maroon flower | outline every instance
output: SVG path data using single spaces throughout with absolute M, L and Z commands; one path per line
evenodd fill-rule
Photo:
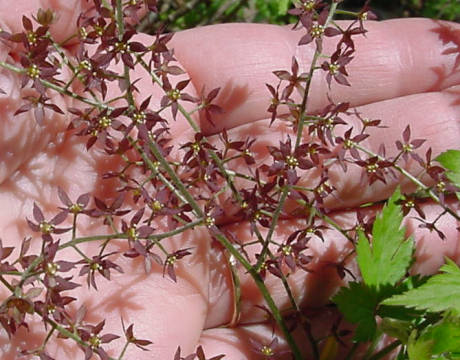
M 187 256 L 193 254 L 189 251 L 190 249 L 191 248 L 181 249 L 174 252 L 168 255 L 164 263 L 163 270 L 163 277 L 167 271 L 169 277 L 175 282 L 177 281 L 177 280 L 174 267 L 177 263 L 177 261 Z
M 85 352 L 85 360 L 89 360 L 93 355 L 93 352 L 97 354 L 101 360 L 109 360 L 109 357 L 105 350 L 101 346 L 114 340 L 119 338 L 119 336 L 112 334 L 108 334 L 100 335 L 102 330 L 105 325 L 105 319 L 100 322 L 96 326 L 87 324 L 83 325 L 78 328 L 78 333 L 82 340 L 88 344 L 81 349 Z
M 393 162 L 381 159 L 379 156 L 372 156 L 365 160 L 358 160 L 354 162 L 364 169 L 368 179 L 369 185 L 371 185 L 378 180 L 384 183 L 386 183 L 385 177 L 388 173 L 389 168 L 393 165 Z
M 361 160 L 360 155 L 356 146 L 370 135 L 361 133 L 353 136 L 352 135 L 353 128 L 350 128 L 345 132 L 343 137 L 339 136 L 335 140 L 337 144 L 342 145 L 337 153 L 337 158 L 339 163 L 342 167 L 345 172 L 347 169 L 346 160 L 345 156 L 348 151 L 354 160 Z
M 60 187 L 58 187 L 58 195 L 61 201 L 66 207 L 64 208 L 60 207 L 61 210 L 66 211 L 72 214 L 76 215 L 82 213 L 86 214 L 89 212 L 85 209 L 89 202 L 90 198 L 90 194 L 86 193 L 81 195 L 77 198 L 76 202 L 72 202 L 66 192 Z
M 409 156 L 420 163 L 422 160 L 418 154 L 413 151 L 422 146 L 426 139 L 420 139 L 410 140 L 411 133 L 409 124 L 405 129 L 402 134 L 403 141 L 397 140 L 396 142 L 396 146 L 400 153 L 401 154 L 397 157 L 402 156 L 405 161 L 407 161 Z
M 303 144 L 293 150 L 289 135 L 285 142 L 280 142 L 279 147 L 275 147 L 269 146 L 268 149 L 273 158 L 274 162 L 268 169 L 268 175 L 271 176 L 275 175 L 285 177 L 287 181 L 290 185 L 294 185 L 300 179 L 297 175 L 297 168 L 305 170 L 312 169 L 315 165 L 311 160 L 313 159 L 318 162 L 317 154 L 323 152 L 322 148 L 309 143 Z M 314 157 L 312 159 L 308 159 L 309 155 Z
M 125 336 L 128 343 L 132 343 L 133 344 L 140 349 L 144 351 L 150 351 L 145 347 L 152 344 L 152 342 L 148 340 L 141 339 L 135 338 L 133 330 L 134 324 L 130 324 L 125 330 L 125 326 L 122 319 L 122 325 Z
M 145 238 L 152 234 L 154 230 L 153 228 L 147 225 L 139 226 L 138 225 L 144 214 L 145 208 L 140 208 L 134 215 L 131 219 L 129 225 L 122 219 L 122 232 L 125 233 L 130 241 L 135 241 L 141 238 Z
M 123 204 L 125 198 L 124 194 L 119 194 L 121 195 L 117 196 L 109 206 L 103 201 L 96 197 L 94 199 L 96 208 L 89 211 L 90 216 L 95 217 L 100 217 L 105 216 L 104 224 L 108 225 L 107 217 L 110 216 L 116 216 L 116 217 L 124 215 L 132 211 L 128 209 L 124 210 L 120 209 Z
M 304 18 L 312 17 L 320 10 L 326 6 L 326 2 L 325 4 L 323 0 L 303 0 L 298 3 L 296 3 L 296 7 L 288 11 L 289 14 L 299 17 L 300 19 Z M 296 24 L 294 28 L 298 26 Z
M 212 121 L 212 117 L 217 114 L 221 114 L 225 111 L 221 107 L 217 105 L 212 103 L 219 94 L 220 88 L 216 88 L 212 90 L 205 96 L 205 89 L 204 85 L 198 102 L 198 106 L 202 115 L 203 115 L 207 122 L 214 126 L 214 122 Z
M 295 57 L 292 57 L 291 72 L 283 70 L 272 71 L 280 80 L 284 81 L 288 81 L 289 83 L 284 89 L 281 96 L 281 100 L 288 100 L 294 89 L 297 89 L 302 94 L 305 90 L 301 84 L 306 82 L 308 78 L 308 73 L 299 73 L 299 65 Z M 277 94 L 272 92 L 272 96 L 276 97 Z M 270 86 L 269 89 L 271 91 Z
M 108 280 L 110 280 L 111 271 L 114 270 L 118 271 L 120 273 L 124 273 L 121 267 L 115 263 L 106 258 L 116 253 L 108 253 L 103 255 L 96 255 L 91 258 L 93 259 L 83 259 L 75 264 L 84 264 L 79 272 L 79 276 L 87 275 L 87 282 L 88 288 L 92 286 L 93 288 L 97 290 L 97 287 L 95 279 L 96 273 L 98 273 Z
M 294 232 L 295 236 L 289 236 L 287 240 L 282 244 L 278 248 L 276 253 L 278 258 L 288 266 L 292 273 L 296 271 L 297 267 L 300 267 L 308 272 L 307 266 L 313 258 L 302 253 L 307 249 L 307 244 L 310 238 L 306 237 L 304 231 L 300 231 L 298 236 Z
M 279 89 L 281 82 L 281 80 L 277 85 L 276 89 L 271 85 L 270 84 L 266 84 L 266 85 L 270 92 L 272 96 L 269 107 L 268 106 L 267 112 L 271 113 L 271 116 L 270 125 L 273 123 L 277 115 L 277 111 L 278 107 L 279 106 L 281 101 L 280 98 Z
M 353 50 L 349 50 L 343 53 L 340 47 L 331 55 L 330 62 L 324 61 L 321 67 L 326 73 L 326 80 L 330 89 L 331 84 L 331 80 L 334 79 L 338 83 L 342 85 L 351 86 L 347 79 L 348 74 L 345 67 L 353 58 L 351 55 L 353 52 Z
M 299 41 L 298 45 L 306 45 L 315 40 L 318 51 L 322 51 L 322 47 L 321 40 L 323 36 L 331 37 L 340 34 L 340 30 L 333 27 L 326 27 L 326 22 L 329 14 L 329 10 L 325 7 L 318 16 L 316 22 L 313 16 L 309 15 L 306 16 L 304 15 L 300 17 L 300 21 L 307 32 Z
M 54 77 L 59 74 L 57 68 L 45 60 L 41 55 L 37 54 L 37 55 L 33 57 L 33 61 L 26 56 L 22 56 L 20 61 L 23 68 L 23 73 L 21 85 L 23 87 L 27 86 L 29 82 L 32 82 L 32 86 L 39 94 L 45 98 L 46 89 L 42 81 L 43 80 L 54 83 L 59 83 Z
M 34 110 L 34 115 L 35 119 L 39 125 L 43 125 L 45 117 L 45 109 L 49 109 L 54 112 L 61 114 L 65 114 L 58 106 L 53 103 L 48 102 L 51 99 L 43 95 L 39 95 L 38 97 L 32 96 L 27 96 L 22 99 L 27 102 L 15 111 L 14 115 L 17 115 L 21 113 L 26 112 L 32 109 Z
M 56 228 L 56 226 L 60 224 L 66 220 L 68 213 L 67 211 L 63 211 L 59 213 L 50 220 L 49 221 L 45 220 L 44 216 L 42 211 L 36 203 L 34 203 L 33 210 L 33 216 L 36 222 L 36 224 L 28 219 L 27 218 L 27 222 L 32 231 L 41 233 L 42 239 L 45 241 L 52 241 L 52 237 L 51 234 L 61 234 L 67 232 L 71 230 L 71 228 Z
M 160 103 L 162 107 L 166 107 L 170 106 L 171 110 L 174 120 L 176 120 L 177 113 L 179 108 L 179 100 L 191 102 L 197 102 L 197 99 L 181 91 L 186 88 L 190 81 L 191 80 L 185 80 L 178 82 L 174 88 L 173 88 L 168 79 L 165 76 L 163 79 L 163 88 L 167 94 L 162 98 Z

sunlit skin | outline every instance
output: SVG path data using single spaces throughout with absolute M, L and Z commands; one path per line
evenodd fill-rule
M 264 323 L 265 312 L 253 306 L 265 304 L 249 274 L 239 268 L 242 293 L 241 315 L 234 327 L 225 327 L 233 317 L 233 300 L 231 276 L 222 251 L 212 245 L 206 227 L 200 227 L 163 241 L 164 246 L 171 251 L 181 248 L 193 248 L 193 254 L 177 262 L 177 284 L 163 274 L 163 267 L 154 264 L 149 274 L 145 274 L 142 262 L 117 255 L 110 258 L 123 268 L 124 273 L 112 272 L 111 281 L 97 277 L 98 292 L 88 288 L 76 270 L 74 280 L 84 285 L 70 294 L 78 299 L 71 308 L 74 312 L 83 303 L 88 310 L 85 320 L 95 324 L 104 319 L 106 324 L 102 333 L 114 333 L 122 336 L 104 347 L 111 356 L 117 357 L 124 344 L 120 318 L 127 324 L 134 323 L 134 335 L 153 342 L 148 353 L 133 346 L 128 347 L 125 359 L 172 359 L 179 344 L 184 355 L 194 352 L 198 345 L 202 345 L 207 357 L 225 353 L 229 359 L 261 359 L 249 341 L 250 336 L 268 347 L 262 350 L 270 354 L 271 326 Z M 381 22 L 366 22 L 367 35 L 355 37 L 356 57 L 347 67 L 351 87 L 332 84 L 332 97 L 336 102 L 348 101 L 367 119 L 381 119 L 386 128 L 373 129 L 362 145 L 374 152 L 383 141 L 389 157 L 397 152 L 395 144 L 409 123 L 413 139 L 428 139 L 419 150 L 421 155 L 431 146 L 435 155 L 447 149 L 458 148 L 460 112 L 460 25 L 423 19 L 406 19 Z M 196 97 L 204 86 L 209 90 L 221 87 L 216 103 L 226 112 L 213 118 L 215 126 L 193 114 L 212 143 L 217 143 L 217 134 L 225 127 L 231 139 L 255 137 L 261 145 L 253 149 L 257 163 L 271 163 L 266 145 L 278 146 L 280 140 L 285 141 L 289 130 L 279 120 L 270 125 L 270 94 L 264 84 L 276 84 L 273 70 L 290 70 L 293 54 L 297 57 L 302 72 L 308 69 L 314 49 L 313 44 L 297 46 L 303 32 L 280 26 L 245 24 L 228 24 L 198 28 L 177 33 L 169 44 L 186 74 L 173 78 L 179 81 L 190 77 L 191 81 L 185 91 Z M 57 186 L 65 190 L 72 201 L 85 192 L 101 198 L 113 198 L 117 185 L 115 181 L 101 180 L 102 173 L 119 168 L 122 162 L 109 158 L 96 146 L 88 152 L 85 148 L 86 140 L 65 131 L 72 116 L 48 112 L 41 127 L 37 124 L 31 112 L 13 116 L 24 96 L 19 77 L 1 68 L 0 86 L 7 94 L 0 94 L 0 234 L 4 246 L 19 247 L 23 238 L 33 235 L 25 219 L 32 219 L 33 203 L 39 204 L 47 220 L 56 215 L 56 206 L 62 206 L 57 194 Z M 314 257 L 310 274 L 299 270 L 289 280 L 295 298 L 311 315 L 315 336 L 327 335 L 335 314 L 323 307 L 349 276 L 341 280 L 332 264 L 339 262 L 350 252 L 350 243 L 336 231 L 325 230 L 323 234 L 325 241 L 314 237 L 307 252 Z M 330 174 L 330 182 L 337 188 L 336 196 L 327 198 L 325 203 L 335 221 L 346 228 L 355 225 L 357 205 L 388 198 L 398 183 L 395 179 L 362 188 L 362 170 L 351 167 L 345 176 L 338 166 Z M 55 9 L 59 21 L 50 29 L 60 42 L 76 31 L 74 24 L 80 10 L 88 2 L 76 0 L 16 0 L 8 7 L 0 7 L 0 27 L 10 32 L 21 31 L 21 15 L 33 16 L 39 7 Z M 418 223 L 408 218 L 406 225 L 417 241 L 417 261 L 412 271 L 426 274 L 433 273 L 442 265 L 444 255 L 459 261 L 457 225 L 451 217 L 445 216 L 439 226 L 447 238 L 443 242 L 436 233 L 418 228 Z M 17 359 L 20 350 L 38 348 L 47 334 L 37 316 L 35 321 L 29 320 L 30 331 L 21 328 L 12 339 L 0 332 L 0 357 L 5 360 Z M 152 95 L 151 110 L 156 108 L 164 94 L 144 73 L 141 68 L 136 68 L 132 79 L 140 78 L 134 99 L 140 104 L 148 95 Z M 52 338 L 47 345 L 47 353 L 57 359 L 81 358 L 84 354 L 72 341 Z M 308 111 L 313 113 L 327 105 L 327 82 L 318 75 L 313 81 Z M 193 140 L 193 131 L 180 115 L 175 123 L 169 115 L 172 143 L 176 147 Z M 105 234 L 110 230 L 99 221 L 80 216 L 77 236 Z M 279 308 L 288 308 L 288 298 L 278 279 L 268 274 L 266 283 Z M 247 221 L 223 225 L 244 243 L 252 240 Z M 295 228 L 296 219 L 282 219 L 272 239 L 281 242 L 284 236 Z M 51 95 L 52 100 L 64 111 L 79 104 L 59 95 Z M 0 61 L 11 61 L 17 50 L 0 43 Z M 67 249 L 58 253 L 56 260 L 79 261 L 80 257 L 74 250 Z M 319 174 L 311 172 L 300 180 L 304 186 L 316 186 Z M 428 219 L 439 214 L 439 208 L 429 203 L 423 206 Z M 86 243 L 79 248 L 86 253 L 97 254 L 98 243 Z M 325 40 L 324 53 L 332 53 L 336 41 L 332 38 Z M 109 245 L 114 250 L 128 250 L 122 241 Z M 31 248 L 39 252 L 40 238 L 35 235 Z M 401 180 L 402 190 L 414 190 L 407 180 Z M 406 168 L 415 173 L 420 169 L 410 160 Z M 139 35 L 139 40 L 147 44 L 153 42 L 148 35 Z M 160 222 L 154 224 L 159 231 L 166 231 L 166 225 Z M 350 258 L 346 265 L 356 274 L 356 267 Z M 1 288 L 0 300 L 9 296 L 8 290 Z M 59 236 L 62 244 L 72 236 L 67 233 Z M 114 84 L 109 90 L 109 97 L 117 92 Z M 278 348 L 286 347 L 281 335 Z M 247 248 L 253 257 L 258 248 Z M 192 105 L 184 102 L 185 109 L 192 110 Z M 305 345 L 305 357 L 311 351 Z M 127 204 L 135 210 L 137 205 Z

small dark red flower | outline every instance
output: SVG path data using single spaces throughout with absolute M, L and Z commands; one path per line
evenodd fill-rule
M 33 216 L 36 222 L 36 224 L 28 219 L 27 218 L 27 222 L 32 231 L 41 233 L 41 235 L 44 241 L 52 241 L 52 237 L 51 234 L 61 234 L 67 232 L 71 230 L 71 228 L 57 228 L 56 226 L 60 224 L 65 221 L 68 215 L 68 211 L 63 211 L 54 216 L 51 220 L 47 221 L 44 216 L 42 211 L 38 205 L 34 202 L 33 211 Z
M 96 325 L 91 325 L 87 324 L 83 325 L 78 328 L 78 333 L 82 340 L 88 344 L 81 347 L 85 354 L 85 360 L 89 360 L 93 356 L 93 352 L 97 354 L 101 360 L 109 360 L 109 357 L 105 350 L 102 347 L 103 344 L 106 344 L 114 340 L 119 338 L 119 335 L 109 334 L 100 335 L 102 330 L 105 325 L 105 320 L 103 320 Z
M 353 50 L 349 50 L 343 53 L 341 48 L 338 48 L 332 55 L 329 62 L 325 60 L 321 66 L 321 67 L 326 73 L 326 80 L 330 88 L 331 84 L 331 80 L 334 79 L 338 83 L 342 85 L 351 86 L 347 79 L 348 74 L 345 67 L 353 58 L 351 55 L 353 52 Z
M 163 277 L 167 271 L 169 277 L 175 282 L 177 282 L 177 280 L 174 268 L 178 260 L 182 259 L 186 256 L 191 255 L 190 248 L 185 248 L 187 249 L 181 249 L 174 252 L 168 255 L 164 263 L 163 270 Z
M 96 276 L 96 273 L 98 273 L 108 280 L 110 280 L 111 271 L 114 270 L 118 271 L 119 273 L 123 273 L 122 268 L 117 264 L 106 258 L 116 253 L 109 253 L 102 255 L 96 255 L 89 259 L 83 259 L 75 264 L 83 264 L 80 270 L 79 275 L 80 276 L 86 275 L 88 288 L 92 286 L 93 288 L 97 290 L 97 285 L 95 280 Z
M 177 113 L 179 108 L 179 100 L 191 102 L 197 102 L 197 99 L 182 91 L 186 88 L 190 81 L 191 80 L 185 80 L 178 82 L 174 88 L 173 88 L 168 79 L 165 76 L 163 79 L 163 88 L 167 94 L 162 98 L 160 103 L 162 107 L 166 107 L 170 106 L 171 110 L 174 120 L 176 120 Z
M 135 338 L 133 330 L 134 324 L 130 324 L 125 330 L 125 326 L 122 319 L 122 325 L 125 336 L 128 343 L 132 343 L 133 344 L 140 349 L 144 351 L 150 351 L 145 347 L 152 344 L 152 342 L 148 340 L 141 339 Z
M 400 152 L 400 156 L 407 162 L 409 156 L 420 163 L 422 160 L 418 154 L 413 150 L 420 148 L 426 140 L 424 139 L 418 139 L 412 140 L 410 139 L 411 135 L 410 127 L 408 124 L 402 134 L 403 141 L 397 140 L 395 145 Z

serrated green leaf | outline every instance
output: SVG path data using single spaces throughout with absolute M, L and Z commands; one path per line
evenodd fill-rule
M 357 260 L 364 282 L 370 286 L 375 286 L 377 289 L 383 285 L 393 285 L 401 279 L 405 274 L 407 269 L 411 263 L 414 247 L 412 238 L 405 239 L 405 228 L 401 226 L 403 215 L 401 210 L 401 206 L 396 203 L 401 196 L 398 188 L 389 200 L 379 216 L 375 220 L 372 231 L 372 245 L 362 231 L 359 234 L 359 239 L 356 247 L 357 255 Z
M 436 161 L 440 162 L 446 169 L 459 173 L 460 173 L 460 150 L 447 150 L 436 157 Z
M 354 341 L 369 341 L 374 337 L 377 327 L 374 312 L 378 302 L 378 298 L 375 290 L 371 289 L 362 283 L 350 282 L 348 288 L 342 287 L 338 293 L 332 299 L 337 305 L 339 309 L 347 321 L 358 324 L 357 328 L 355 332 Z
M 437 312 L 449 310 L 454 310 L 460 314 L 460 268 L 451 260 L 446 258 L 446 264 L 441 267 L 441 274 L 435 275 L 428 279 L 426 283 L 419 287 L 408 291 L 402 294 L 394 296 L 383 301 L 382 304 L 389 305 L 401 305 L 421 310 L 427 310 L 433 312 Z
M 460 150 L 448 150 L 439 155 L 436 159 L 442 166 L 448 170 L 446 174 L 448 178 L 455 186 L 460 187 Z

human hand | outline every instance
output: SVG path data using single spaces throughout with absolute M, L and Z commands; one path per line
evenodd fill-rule
M 74 312 L 83 303 L 87 309 L 85 321 L 96 324 L 105 319 L 105 326 L 101 334 L 112 333 L 122 335 L 120 317 L 127 324 L 134 323 L 135 336 L 153 341 L 147 353 L 132 345 L 127 348 L 126 357 L 140 359 L 172 359 L 179 344 L 184 355 L 193 352 L 198 344 L 203 344 L 207 357 L 225 353 L 229 359 L 259 359 L 248 338 L 268 343 L 272 340 L 271 325 L 265 323 L 265 313 L 254 306 L 265 304 L 252 279 L 244 269 L 238 269 L 241 282 L 241 315 L 232 328 L 221 327 L 233 320 L 234 312 L 231 276 L 222 251 L 212 244 L 211 237 L 204 226 L 161 241 L 168 252 L 190 248 L 192 254 L 181 259 L 176 268 L 177 284 L 163 274 L 163 267 L 153 262 L 151 272 L 145 274 L 141 257 L 131 260 L 121 255 L 130 249 L 124 240 L 110 241 L 106 252 L 119 251 L 109 258 L 123 268 L 123 274 L 112 269 L 110 282 L 96 276 L 98 291 L 82 286 L 68 293 L 77 299 L 71 308 Z M 432 147 L 434 154 L 456 147 L 460 74 L 458 70 L 458 53 L 442 54 L 452 43 L 443 45 L 440 35 L 459 46 L 459 28 L 451 24 L 439 24 L 429 20 L 414 19 L 365 24 L 369 31 L 366 38 L 356 37 L 356 57 L 348 68 L 352 88 L 333 86 L 333 101 L 350 101 L 364 117 L 381 119 L 388 128 L 372 130 L 366 147 L 376 153 L 382 140 L 390 150 L 407 124 L 411 124 L 412 138 L 427 138 L 422 150 Z M 230 24 L 186 31 L 176 34 L 170 44 L 180 65 L 188 72 L 174 79 L 193 79 L 186 91 L 196 98 L 204 85 L 208 89 L 221 88 L 217 102 L 226 112 L 213 118 L 214 126 L 192 114 L 212 144 L 218 144 L 218 133 L 225 127 L 231 139 L 257 138 L 259 145 L 253 151 L 257 164 L 272 163 L 265 145 L 276 146 L 286 139 L 289 129 L 276 120 L 270 128 L 269 99 L 265 84 L 274 81 L 273 70 L 290 69 L 292 53 L 298 57 L 303 71 L 311 60 L 313 48 L 296 46 L 302 34 L 281 26 Z M 38 204 L 49 220 L 61 204 L 56 191 L 60 186 L 74 202 L 81 194 L 90 193 L 100 199 L 114 199 L 121 184 L 116 180 L 101 180 L 102 175 L 110 171 L 119 171 L 124 164 L 123 159 L 106 156 L 99 146 L 86 152 L 87 139 L 65 132 L 71 117 L 48 111 L 43 124 L 38 126 L 31 111 L 13 117 L 27 90 L 21 90 L 19 76 L 2 69 L 0 86 L 7 94 L 0 97 L 4 120 L 0 125 L 2 162 L 0 166 L 0 236 L 4 246 L 20 247 L 20 240 L 32 234 L 24 218 L 33 221 L 33 203 Z M 320 309 L 312 316 L 313 330 L 318 338 L 328 331 L 336 315 L 321 307 L 345 280 L 338 275 L 337 266 L 352 249 L 351 244 L 336 231 L 323 229 L 323 239 L 313 238 L 306 253 L 314 258 L 307 272 L 299 271 L 288 277 L 294 296 L 303 307 Z M 386 199 L 400 180 L 389 179 L 386 184 L 379 182 L 363 189 L 360 171 L 350 168 L 345 176 L 339 167 L 330 169 L 329 180 L 336 190 L 334 196 L 325 198 L 325 206 L 332 211 L 329 216 L 344 228 L 353 227 L 356 222 L 356 207 L 364 203 Z M 456 227 L 447 220 L 441 226 L 447 240 L 441 241 L 437 234 L 418 229 L 409 219 L 407 225 L 418 241 L 418 262 L 413 271 L 432 273 L 443 263 L 443 256 L 458 258 Z M 40 321 L 28 321 L 30 332 L 21 327 L 11 340 L 3 336 L 2 358 L 15 359 L 21 349 L 33 349 L 41 344 L 46 334 Z M 140 78 L 135 95 L 138 105 L 151 94 L 150 109 L 157 110 L 164 92 L 137 66 L 131 79 Z M 175 122 L 166 112 L 171 130 L 172 159 L 180 159 L 180 146 L 193 139 L 194 132 L 180 115 Z M 51 357 L 69 359 L 82 354 L 73 341 L 51 338 L 45 350 Z M 244 243 L 253 240 L 247 221 L 233 221 L 227 213 L 218 226 Z M 98 219 L 80 215 L 77 237 L 109 234 L 111 230 Z M 20 32 L 20 15 L 36 13 L 27 1 L 16 1 L 17 16 L 0 15 L 7 31 Z M 315 78 L 308 111 L 314 113 L 327 105 L 326 83 Z M 279 308 L 288 308 L 288 299 L 278 278 L 267 275 L 266 284 Z M 302 227 L 302 220 L 285 218 L 279 222 L 272 239 L 280 243 L 293 228 Z M 123 337 L 105 344 L 104 349 L 113 357 L 117 357 L 124 345 Z M 61 15 L 64 6 L 76 8 L 86 2 L 42 2 L 41 7 L 51 6 Z M 98 255 L 100 242 L 80 243 L 79 250 L 89 256 Z M 301 174 L 300 185 L 309 186 L 317 184 L 320 171 Z M 64 39 L 73 32 L 66 21 L 53 26 L 52 31 Z M 81 261 L 81 255 L 70 247 L 59 252 L 58 259 Z M 62 110 L 77 106 L 77 102 L 55 95 L 51 98 Z M 127 200 L 124 207 L 133 209 L 125 218 L 128 223 L 136 211 L 145 204 Z M 163 218 L 152 222 L 152 227 L 160 233 L 170 230 Z M 16 50 L 3 47 L 0 60 L 13 61 Z M 428 218 L 436 215 L 437 206 L 427 204 L 424 208 Z M 34 234 L 31 247 L 40 253 L 40 236 Z M 66 233 L 52 236 L 65 244 L 73 236 Z M 115 84 L 110 84 L 108 98 L 114 97 L 120 92 Z M 140 34 L 140 41 L 150 45 L 153 38 Z M 417 163 L 408 163 L 407 170 L 417 173 Z M 75 281 L 83 280 L 78 275 L 81 265 L 72 273 Z M 335 46 L 333 37 L 325 47 L 325 53 Z M 260 249 L 248 246 L 252 258 Z M 402 180 L 403 189 L 411 190 L 410 183 Z M 347 259 L 347 266 L 354 270 L 351 259 Z M 3 289 L 3 300 L 11 294 Z M 188 112 L 194 108 L 184 103 Z M 351 115 L 347 121 L 357 122 Z

